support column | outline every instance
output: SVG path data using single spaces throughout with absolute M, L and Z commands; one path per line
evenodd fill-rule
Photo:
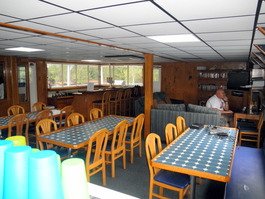
M 145 118 L 144 133 L 144 137 L 146 137 L 150 132 L 151 134 L 151 109 L 153 105 L 153 55 L 151 54 L 145 54 L 144 76 L 144 99 L 144 108 Z

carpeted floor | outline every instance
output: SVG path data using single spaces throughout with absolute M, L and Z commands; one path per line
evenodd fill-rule
M 124 170 L 122 166 L 122 159 L 116 160 L 116 178 L 111 178 L 111 170 L 110 165 L 107 165 L 107 183 L 106 187 L 124 193 L 137 197 L 141 199 L 148 199 L 149 191 L 149 172 L 146 160 L 145 153 L 142 154 L 144 155 L 141 159 L 138 154 L 138 150 L 137 148 L 134 164 L 129 164 L 129 155 L 127 152 L 127 169 Z M 203 184 L 196 184 L 196 199 L 223 199 L 225 183 L 203 179 Z M 101 172 L 91 177 L 91 182 L 98 185 L 102 185 Z M 165 190 L 165 196 L 172 198 L 178 198 L 178 193 L 169 190 Z M 84 158 L 85 154 L 83 153 L 76 156 L 77 157 Z

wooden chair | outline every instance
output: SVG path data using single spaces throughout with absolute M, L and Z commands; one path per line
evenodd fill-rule
M 115 97 L 115 98 L 111 100 L 110 101 L 111 113 L 115 115 L 117 115 L 119 112 L 119 115 L 121 115 L 122 107 L 122 94 L 123 94 L 122 90 L 118 90 L 117 92 L 116 90 Z
M 121 157 L 123 157 L 123 168 L 126 169 L 126 154 L 125 139 L 128 127 L 128 121 L 126 120 L 124 120 L 115 126 L 114 131 L 112 138 L 111 143 L 107 145 L 106 150 L 106 163 L 111 163 L 111 175 L 113 179 L 115 176 L 115 160 Z M 109 159 L 110 157 L 110 161 Z
M 15 135 L 22 135 L 26 137 L 26 141 L 28 145 L 29 143 L 28 131 L 29 127 L 29 117 L 25 114 L 17 114 L 8 121 L 8 137 L 13 136 L 12 134 L 15 132 Z M 13 127 L 15 127 L 15 131 L 13 131 Z
M 150 176 L 149 198 L 150 199 L 154 198 L 153 197 L 166 199 L 167 198 L 163 196 L 163 190 L 164 188 L 179 192 L 179 199 L 183 199 L 184 196 L 187 192 L 190 187 L 189 182 L 190 184 L 190 177 L 187 175 L 175 172 L 173 172 L 166 170 L 162 170 L 151 166 L 151 161 L 162 149 L 161 139 L 160 139 L 159 135 L 152 133 L 147 136 L 145 144 L 147 162 L 148 164 Z M 159 187 L 159 193 L 154 193 L 154 189 L 155 185 Z
M 93 101 L 92 104 L 93 104 L 93 108 L 100 108 L 102 111 L 104 115 L 109 115 L 110 113 L 110 103 L 111 93 L 109 92 L 104 92 L 102 98 L 102 100 L 97 101 Z
M 53 131 L 57 130 L 57 125 L 55 121 L 51 119 L 43 119 L 39 121 L 36 126 L 36 133 L 37 137 L 44 134 L 49 133 Z M 47 150 L 45 149 L 53 150 L 60 155 L 61 159 L 64 159 L 68 157 L 68 150 L 65 148 L 60 148 L 52 144 L 44 143 L 43 142 L 38 140 L 38 145 L 40 150 Z
M 61 128 L 65 126 L 66 126 L 66 122 L 69 115 L 74 112 L 73 106 L 69 105 L 71 106 L 66 106 L 60 110 L 59 126 L 59 128 Z
M 80 124 L 80 123 L 84 123 L 85 119 L 83 115 L 79 113 L 71 113 L 67 118 L 67 125 L 68 127 Z
M 168 123 L 165 128 L 165 135 L 166 141 L 166 145 L 168 145 L 174 140 L 178 137 L 177 129 L 175 125 L 171 123 Z
M 243 127 L 239 129 L 239 147 L 240 145 L 241 147 L 242 141 L 249 142 L 255 142 L 258 149 L 259 147 L 260 149 L 260 141 L 262 128 L 263 124 L 264 116 L 264 111 L 260 114 L 260 118 L 259 120 L 256 128 L 251 128 L 253 127 L 247 128 L 248 127 Z
M 46 104 L 41 102 L 37 102 L 33 104 L 32 107 L 32 111 L 41 111 L 45 109 L 46 108 Z
M 126 136 L 125 142 L 128 146 L 129 144 L 129 148 L 125 148 L 127 149 L 125 150 L 130 152 L 130 163 L 132 164 L 134 160 L 134 148 L 139 147 L 139 156 L 142 157 L 142 132 L 144 121 L 144 114 L 139 114 L 134 120 L 131 133 L 130 134 Z
M 52 119 L 53 117 L 53 112 L 50 110 L 43 110 L 39 112 L 36 116 L 36 121 L 34 124 L 33 122 L 31 126 L 30 124 L 29 133 L 29 138 L 33 137 L 36 138 L 36 125 L 40 120 L 45 119 Z M 38 143 L 36 139 L 35 144 L 36 142 L 36 146 L 38 149 Z M 32 143 L 31 141 L 30 143 Z
M 13 105 L 9 107 L 7 111 L 8 116 L 20 114 L 24 114 L 25 113 L 25 109 L 21 106 L 17 105 Z
M 101 129 L 91 136 L 88 142 L 87 148 L 86 161 L 86 167 L 87 181 L 90 182 L 90 176 L 91 176 L 101 171 L 102 173 L 102 183 L 105 187 L 106 183 L 106 168 L 105 157 L 105 153 L 108 137 L 108 130 L 106 129 Z
M 103 117 L 103 113 L 101 109 L 95 108 L 94 108 L 90 110 L 90 112 L 89 116 L 91 121 L 99 118 Z
M 131 114 L 131 96 L 132 92 L 130 88 L 129 89 L 125 89 L 124 94 L 122 98 L 123 113 L 124 117 L 126 115 L 130 116 Z
M 180 135 L 187 129 L 185 119 L 183 117 L 179 116 L 176 118 L 176 124 L 178 136 Z

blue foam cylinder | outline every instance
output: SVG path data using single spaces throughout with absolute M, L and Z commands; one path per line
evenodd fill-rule
M 3 198 L 3 194 L 4 178 L 4 163 L 5 157 L 4 159 L 4 154 L 6 150 L 14 145 L 12 141 L 8 140 L 0 140 L 0 198 Z
M 29 156 L 31 153 L 31 147 L 29 146 L 15 146 L 17 147 L 12 147 L 6 150 L 5 152 L 4 173 L 4 191 L 3 198 L 8 199 L 28 199 L 28 160 Z
M 57 155 L 54 151 L 50 150 L 46 150 L 37 152 L 31 154 L 29 158 L 29 198 L 27 199 L 64 199 L 63 191 L 62 187 L 62 183 L 60 175 L 58 162 Z

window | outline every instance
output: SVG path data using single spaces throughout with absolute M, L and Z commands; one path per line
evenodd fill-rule
M 106 85 L 110 84 L 107 81 L 107 77 L 113 77 L 114 85 L 123 85 L 132 86 L 136 85 L 143 86 L 143 65 L 103 65 L 99 66 L 97 65 L 69 64 L 47 63 L 48 75 L 48 82 L 49 88 L 67 87 L 84 86 L 89 83 L 93 83 L 96 85 L 101 84 Z
M 79 86 L 83 86 L 87 85 L 88 82 L 93 82 L 94 84 L 98 84 L 99 82 L 98 78 L 99 76 L 98 67 L 100 66 L 96 65 L 85 65 L 65 64 L 61 64 L 49 63 L 47 64 L 48 74 L 48 84 L 50 88 L 53 87 L 64 87 Z

